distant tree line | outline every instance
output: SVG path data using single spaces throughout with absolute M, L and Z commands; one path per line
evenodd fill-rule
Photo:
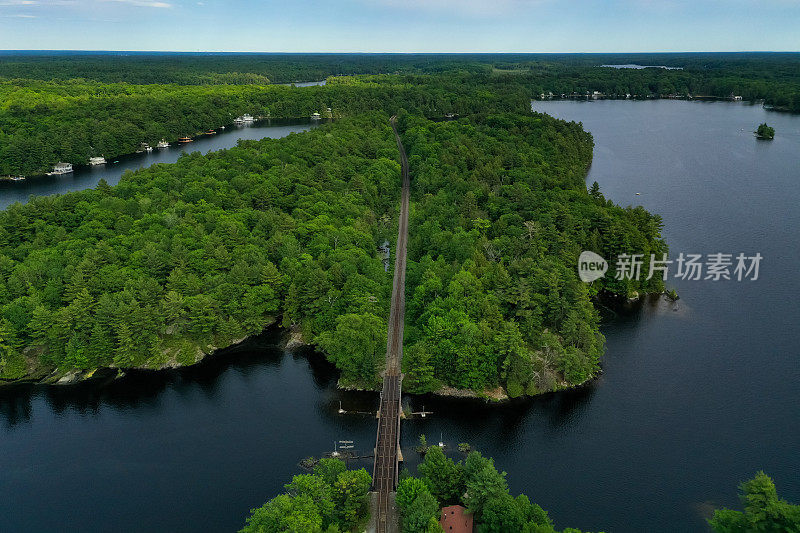
M 272 118 L 306 118 L 315 113 L 336 118 L 354 115 L 373 110 L 383 110 L 390 114 L 405 109 L 425 116 L 440 117 L 449 112 L 464 114 L 490 109 L 523 111 L 526 106 L 522 90 L 516 86 L 508 89 L 517 93 L 511 99 L 505 92 L 479 92 L 475 83 L 454 87 L 439 85 L 432 80 L 425 84 L 338 82 L 326 87 L 303 87 L 240 85 L 208 85 L 198 86 L 105 84 L 84 81 L 48 82 L 32 80 L 11 80 L 0 83 L 0 176 L 42 174 L 59 161 L 85 165 L 92 156 L 114 157 L 136 151 L 143 141 L 153 146 L 162 138 L 171 142 L 180 137 L 197 135 L 208 129 L 230 124 L 235 117 L 245 113 Z
M 393 113 L 401 108 L 433 119 L 452 112 L 460 114 L 505 110 L 521 111 L 526 99 L 551 92 L 557 95 L 596 91 L 615 96 L 659 97 L 667 95 L 728 97 L 732 94 L 791 111 L 800 111 L 800 54 L 608 54 L 416 55 L 282 55 L 260 54 L 228 55 L 0 55 L 0 176 L 43 173 L 59 160 L 84 165 L 92 155 L 114 157 L 137 150 L 142 142 L 153 144 L 162 138 L 171 140 L 228 124 L 242 113 L 279 118 L 306 117 L 315 112 L 340 117 L 377 109 Z M 680 70 L 600 68 L 602 64 L 627 62 L 684 67 Z M 268 83 L 329 79 L 329 86 L 294 89 Z

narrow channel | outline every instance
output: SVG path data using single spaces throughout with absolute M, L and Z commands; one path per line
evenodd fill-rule
M 0 209 L 4 209 L 15 202 L 26 203 L 31 196 L 40 196 L 65 193 L 92 188 L 102 179 L 111 185 L 115 185 L 126 171 L 132 171 L 158 164 L 174 163 L 185 153 L 199 152 L 203 154 L 235 146 L 239 140 L 256 140 L 264 138 L 281 138 L 293 133 L 305 132 L 320 122 L 309 119 L 269 119 L 258 121 L 251 125 L 229 126 L 213 135 L 205 135 L 195 138 L 193 142 L 182 144 L 172 143 L 170 147 L 137 154 L 131 154 L 109 159 L 105 165 L 76 167 L 73 173 L 57 176 L 38 176 L 30 177 L 23 181 L 0 181 Z

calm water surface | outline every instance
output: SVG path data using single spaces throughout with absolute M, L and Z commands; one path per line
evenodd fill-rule
M 25 203 L 31 195 L 45 195 L 58 194 L 95 187 L 101 178 L 112 185 L 116 184 L 125 171 L 147 167 L 159 163 L 175 163 L 183 153 L 199 152 L 205 153 L 235 146 L 239 139 L 248 140 L 283 137 L 291 133 L 305 131 L 314 126 L 308 118 L 307 120 L 264 120 L 248 126 L 230 126 L 214 135 L 197 137 L 194 142 L 183 144 L 174 143 L 167 149 L 155 149 L 151 153 L 134 154 L 109 159 L 107 165 L 77 167 L 73 173 L 59 176 L 46 176 L 32 177 L 20 182 L 0 181 L 0 210 L 15 202 Z
M 664 216 L 665 232 L 673 253 L 760 252 L 764 257 L 758 282 L 669 282 L 683 295 L 677 305 L 655 302 L 621 311 L 603 328 L 608 340 L 603 376 L 587 388 L 497 408 L 480 403 L 412 397 L 411 406 L 436 411 L 430 418 L 403 422 L 403 444 L 410 466 L 417 464 L 412 445 L 421 432 L 452 447 L 469 441 L 508 471 L 511 490 L 528 494 L 550 512 L 558 526 L 615 532 L 707 531 L 703 518 L 713 505 L 737 505 L 736 484 L 761 468 L 773 476 L 783 497 L 800 503 L 800 370 L 797 335 L 800 318 L 797 243 L 800 236 L 800 118 L 733 103 L 592 101 L 534 102 L 535 109 L 580 122 L 595 135 L 596 150 L 588 181 L 598 180 L 605 194 L 621 204 L 640 204 Z M 292 355 L 275 348 L 277 333 L 270 333 L 196 368 L 161 374 L 137 374 L 106 387 L 44 388 L 0 393 L 0 514 L 8 531 L 96 531 L 232 531 L 240 527 L 249 509 L 282 490 L 302 457 L 330 451 L 336 439 L 350 439 L 366 454 L 374 442 L 375 422 L 371 415 L 337 415 L 340 400 L 346 410 L 366 411 L 377 407 L 375 395 L 337 392 L 333 368 L 312 352 Z M 765 119 L 778 130 L 774 142 L 758 142 L 749 132 Z

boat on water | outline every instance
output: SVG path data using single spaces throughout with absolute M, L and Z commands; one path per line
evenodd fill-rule
M 182 143 L 183 144 L 193 142 L 193 139 L 189 137 L 182 137 L 178 138 L 178 143 Z
M 321 118 L 321 117 L 320 113 L 314 112 L 316 113 L 312 113 L 310 118 L 313 120 L 320 120 Z
M 21 181 L 25 180 L 25 177 L 23 176 L 11 176 L 10 179 L 12 181 Z
M 52 171 L 46 174 L 51 176 L 54 175 L 59 175 L 68 174 L 73 172 L 73 166 L 69 163 L 60 162 L 54 166 Z
M 153 148 L 147 143 L 143 142 L 140 145 L 140 151 L 148 152 L 152 152 Z
M 89 164 L 93 166 L 101 165 L 106 164 L 106 161 L 104 157 L 100 156 L 101 157 L 90 157 L 89 160 Z
M 157 147 L 160 149 L 163 148 L 167 148 L 170 146 L 168 142 L 164 139 L 163 139 L 157 143 Z
M 255 120 L 253 116 L 247 113 L 243 115 L 234 119 L 234 123 L 237 124 L 244 124 L 253 123 Z
M 213 135 L 217 133 L 215 130 L 211 129 L 210 129 L 205 132 L 206 135 Z

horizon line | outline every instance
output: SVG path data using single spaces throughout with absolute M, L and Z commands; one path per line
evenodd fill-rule
M 190 50 L 158 50 L 154 49 L 126 50 L 100 49 L 66 49 L 0 49 L 0 53 L 10 54 L 17 53 L 130 53 L 145 54 L 149 53 L 158 54 L 240 54 L 263 55 L 335 55 L 339 54 L 358 55 L 499 55 L 626 55 L 649 54 L 752 54 L 760 53 L 765 54 L 800 54 L 800 50 L 692 50 L 670 51 L 628 51 L 556 52 L 484 51 L 480 52 L 474 51 L 448 52 L 426 51 L 403 52 L 395 51 L 254 51 L 228 51 L 222 50 L 212 51 Z

